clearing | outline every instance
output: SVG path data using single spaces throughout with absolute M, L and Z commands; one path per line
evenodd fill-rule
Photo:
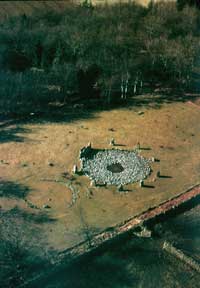
M 163 102 L 160 106 L 155 103 L 145 102 L 146 96 L 140 98 L 142 106 L 137 105 L 137 101 L 133 99 L 133 103 L 128 107 L 111 109 L 106 111 L 89 112 L 85 109 L 71 108 L 58 120 L 44 121 L 33 114 L 28 121 L 21 122 L 1 121 L 0 142 L 0 186 L 0 207 L 4 210 L 16 209 L 24 215 L 24 221 L 29 221 L 31 225 L 40 227 L 49 248 L 59 251 L 69 248 L 89 238 L 105 229 L 116 225 L 183 192 L 192 186 L 199 183 L 200 163 L 200 110 L 198 106 L 190 102 Z M 72 169 L 75 163 L 80 167 L 79 154 L 81 148 L 91 142 L 93 147 L 99 149 L 110 148 L 109 142 L 113 137 L 117 144 L 124 145 L 115 147 L 124 149 L 131 150 L 139 143 L 141 147 L 140 154 L 147 158 L 155 157 L 161 161 L 150 164 L 153 171 L 145 181 L 146 187 L 141 187 L 138 183 L 126 185 L 127 191 L 119 192 L 115 186 L 100 187 L 90 186 L 90 180 L 87 176 L 72 175 Z M 159 170 L 162 177 L 155 176 Z

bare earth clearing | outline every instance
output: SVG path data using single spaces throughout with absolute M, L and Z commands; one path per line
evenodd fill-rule
M 150 106 L 142 109 L 137 107 L 124 108 L 95 113 L 87 119 L 81 116 L 85 111 L 74 110 L 70 113 L 80 113 L 79 120 L 71 121 L 63 116 L 62 122 L 43 122 L 35 121 L 24 124 L 6 125 L 1 121 L 0 172 L 1 189 L 0 205 L 3 210 L 8 210 L 17 206 L 19 211 L 28 217 L 24 217 L 24 221 L 30 221 L 30 225 L 35 225 L 41 228 L 49 248 L 59 251 L 73 246 L 99 232 L 157 205 L 170 198 L 181 193 L 199 182 L 200 164 L 200 111 L 199 107 L 188 102 L 182 102 L 164 104 L 158 108 Z M 79 150 L 90 141 L 95 148 L 109 148 L 109 142 L 112 137 L 117 143 L 123 145 L 116 148 L 133 149 L 139 141 L 142 148 L 140 152 L 142 156 L 159 158 L 160 162 L 156 162 L 151 165 L 153 171 L 145 182 L 148 187 L 140 188 L 138 183 L 125 186 L 129 192 L 118 192 L 116 187 L 112 186 L 104 187 L 90 187 L 90 180 L 85 176 L 72 176 L 72 168 L 74 164 L 79 164 Z M 157 170 L 165 177 L 156 178 Z M 137 111 L 144 111 L 140 116 Z

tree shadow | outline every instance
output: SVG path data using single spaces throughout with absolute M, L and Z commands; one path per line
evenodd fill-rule
M 137 107 L 144 107 L 147 109 L 152 109 L 150 108 L 156 109 L 160 109 L 163 104 L 167 104 L 179 102 L 186 102 L 190 100 L 194 100 L 200 97 L 197 95 L 176 91 L 171 91 L 167 93 L 163 91 L 159 91 L 161 92 L 154 92 L 141 95 L 137 95 L 132 98 L 134 104 L 133 105 Z
M 15 288 L 20 287 L 26 287 L 25 284 L 31 278 L 37 277 L 40 273 L 41 269 L 47 270 L 52 266 L 51 262 L 54 256 L 54 251 L 49 249 L 48 253 L 45 248 L 46 241 L 41 233 L 41 228 L 37 225 L 30 225 L 29 222 L 24 221 L 24 219 L 17 209 L 12 209 L 8 211 L 4 211 L 0 210 L 0 222 L 1 226 L 0 241 L 0 256 L 1 260 L 0 279 L 0 286 L 3 287 Z
M 87 99 L 87 101 L 83 99 L 79 100 L 77 105 L 81 105 L 81 108 L 72 102 L 69 103 L 62 106 L 49 106 L 47 105 L 39 110 L 37 106 L 36 112 L 33 105 L 32 112 L 24 110 L 23 113 L 12 113 L 5 115 L 0 113 L 0 143 L 13 142 L 21 142 L 25 141 L 25 137 L 17 134 L 27 133 L 30 132 L 30 129 L 24 128 L 19 126 L 19 125 L 34 124 L 57 123 L 64 123 L 62 124 L 77 122 L 75 121 L 97 118 L 97 113 L 103 111 L 110 111 L 114 109 L 130 109 L 128 110 L 136 109 L 139 107 L 143 107 L 146 109 L 160 109 L 162 105 L 168 103 L 185 102 L 197 99 L 200 96 L 191 94 L 177 93 L 163 93 L 159 93 L 137 95 L 126 100 L 122 99 L 108 105 L 105 101 L 99 100 Z M 141 150 L 149 150 L 149 147 L 142 147 Z M 115 146 L 123 146 L 123 144 L 119 143 Z M 17 127 L 12 127 L 12 125 L 18 125 Z M 138 115 L 138 117 L 144 117 L 139 115 Z
M 0 180 L 0 197 L 15 198 L 23 199 L 27 196 L 30 191 L 29 187 L 27 186 L 12 182 L 13 181 L 8 181 Z
M 59 109 L 57 108 L 48 108 L 44 111 L 33 113 L 33 116 L 28 113 L 24 112 L 24 114 L 10 114 L 4 117 L 0 113 L 0 143 L 15 142 L 22 142 L 27 141 L 26 137 L 18 134 L 23 134 L 30 133 L 32 129 L 25 128 L 21 125 L 34 124 L 59 123 L 64 124 L 92 118 L 97 118 L 97 116 L 93 114 L 95 113 L 95 109 L 91 109 L 85 108 L 81 110 L 78 110 L 70 106 Z
M 137 287 L 144 287 L 140 285 L 144 278 L 148 285 L 149 280 L 147 274 L 151 274 L 154 269 L 159 269 L 160 263 L 164 271 L 165 265 L 163 257 L 160 257 L 162 253 L 159 246 L 150 239 L 146 239 L 136 238 L 131 235 L 126 235 L 101 247 L 94 251 L 72 262 L 67 265 L 63 263 L 57 267 L 55 271 L 50 271 L 50 273 L 45 275 L 41 278 L 37 287 L 49 287 L 51 285 L 50 287 L 65 288 L 100 288 L 104 287 L 108 288 Z M 35 287 L 35 283 L 34 281 L 30 287 Z M 157 280 L 159 276 L 154 275 Z M 155 287 L 157 286 L 147 286 L 146 287 Z
M 109 288 L 147 287 L 166 287 L 166 283 L 172 286 L 175 280 L 181 287 L 199 287 L 198 286 L 198 275 L 194 276 L 194 280 L 191 281 L 191 271 L 173 258 L 168 257 L 162 248 L 163 242 L 158 239 L 152 239 L 133 237 L 132 233 L 129 233 L 104 245 L 104 247 L 75 260 L 67 259 L 60 261 L 55 266 L 48 262 L 51 256 L 47 258 L 43 257 L 37 257 L 30 248 L 33 242 L 28 242 L 28 245 L 24 245 L 25 241 L 20 241 L 21 246 L 16 246 L 16 242 L 12 243 L 12 247 L 6 244 L 6 248 L 9 248 L 9 252 L 12 258 L 9 274 L 3 274 L 3 280 L 7 283 L 13 283 L 13 285 L 7 286 L 3 285 L 2 287 L 11 287 L 9 288 L 26 287 L 32 288 L 36 287 L 79 288 L 100 288 L 104 287 Z M 16 258 L 15 254 L 11 253 L 13 247 L 18 249 L 22 249 L 23 254 Z M 183 271 L 187 277 L 182 277 Z M 14 277 L 7 277 L 7 275 L 14 275 Z M 6 258 L 0 259 L 7 262 Z M 185 285 L 185 279 L 188 281 L 186 286 Z M 28 251 L 28 255 L 23 253 Z M 197 285 L 194 286 L 193 283 L 197 283 Z M 19 269 L 19 273 L 15 272 Z M 21 274 L 24 278 L 20 278 Z M 14 232 L 14 239 L 16 239 Z
M 30 110 L 25 109 L 19 113 L 15 112 L 9 113 L 5 115 L 0 113 L 0 121 L 3 121 L 3 126 L 5 121 L 7 126 L 12 124 L 19 123 L 36 122 L 40 123 L 45 122 L 71 122 L 83 119 L 87 119 L 94 116 L 95 112 L 102 111 L 108 111 L 114 109 L 129 108 L 140 107 L 144 107 L 147 109 L 159 109 L 163 104 L 177 102 L 185 102 L 199 98 L 199 94 L 194 94 L 186 93 L 174 90 L 168 92 L 162 91 L 136 95 L 126 99 L 122 99 L 118 98 L 114 101 L 108 104 L 103 98 L 97 99 L 90 98 L 85 99 L 79 98 L 76 102 L 70 101 L 66 104 L 62 105 L 58 105 L 58 103 L 54 106 L 45 105 L 45 107 L 38 108 L 32 105 L 31 110 L 32 111 L 30 114 Z M 0 124 L 0 129 L 2 126 L 2 124 Z
M 9 210 L 9 213 L 16 215 L 25 221 L 29 223 L 43 224 L 46 223 L 52 223 L 58 220 L 55 219 L 50 217 L 45 211 L 37 210 L 36 212 L 32 212 L 25 210 L 21 209 L 18 207 L 14 207 L 13 209 Z
M 7 127 L 3 128 L 0 124 L 0 143 L 13 142 L 23 142 L 25 141 L 25 137 L 17 134 L 27 133 L 31 130 L 30 129 L 19 127 L 21 126 L 15 127 Z
M 50 287 L 47 285 L 51 284 L 50 288 L 51 287 L 68 288 L 100 288 L 105 287 L 109 288 L 118 287 L 131 287 L 136 280 L 136 279 L 126 268 L 126 264 L 124 259 L 115 255 L 105 254 L 99 254 L 94 257 L 90 255 L 74 261 L 73 263 L 66 266 L 63 263 L 60 265 L 53 271 L 45 275 L 40 280 L 37 287 Z M 34 287 L 35 283 L 34 281 L 30 287 Z

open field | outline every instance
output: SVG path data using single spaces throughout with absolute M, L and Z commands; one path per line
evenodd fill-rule
M 18 206 L 18 211 L 30 217 L 24 217 L 25 222 L 35 218 L 49 246 L 58 252 L 70 247 L 109 227 L 113 226 L 174 196 L 179 194 L 193 185 L 199 183 L 199 136 L 199 117 L 200 111 L 198 106 L 185 102 L 164 103 L 160 106 L 154 105 L 147 105 L 142 108 L 144 114 L 137 115 L 141 108 L 136 106 L 136 101 L 132 100 L 134 105 L 127 108 L 114 109 L 110 111 L 92 113 L 82 110 L 73 109 L 59 120 L 61 122 L 45 122 L 37 118 L 25 123 L 1 123 L 1 144 L 0 153 L 1 195 L 0 204 L 2 209 L 7 210 Z M 117 143 L 123 145 L 123 149 L 132 149 L 139 141 L 143 149 L 140 154 L 148 158 L 155 157 L 161 161 L 152 164 L 153 173 L 145 182 L 149 187 L 140 188 L 138 184 L 127 185 L 128 193 L 119 193 L 115 187 L 90 187 L 90 180 L 84 176 L 72 176 L 71 171 L 74 164 L 79 164 L 78 158 L 80 149 L 91 140 L 93 147 L 102 148 L 109 148 L 109 140 L 114 137 Z M 156 178 L 156 171 L 160 171 L 164 178 Z M 73 113 L 79 114 L 79 119 L 73 120 Z M 73 202 L 71 196 L 75 193 L 78 198 Z M 45 218 L 39 222 L 41 213 Z M 51 208 L 42 208 L 47 205 Z

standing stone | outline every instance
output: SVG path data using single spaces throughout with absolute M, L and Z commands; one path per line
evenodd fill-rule
M 48 204 L 44 204 L 42 207 L 45 209 L 47 209 L 51 208 Z
M 159 179 L 160 175 L 160 171 L 157 171 L 156 177 L 157 176 Z
M 113 146 L 115 146 L 115 141 L 113 137 L 110 141 L 110 145 Z
M 123 185 L 121 183 L 118 187 L 118 191 L 121 192 L 123 191 Z
M 140 147 L 140 142 L 138 142 L 136 148 L 138 150 L 140 150 L 141 146 Z
M 95 180 L 91 180 L 90 185 L 92 187 L 96 186 L 96 181 Z
M 77 165 L 74 165 L 73 168 L 72 172 L 75 174 L 79 173 L 78 172 L 78 168 Z
M 87 148 L 91 148 L 92 146 L 90 141 L 89 143 L 88 141 Z
M 144 181 L 142 180 L 141 179 L 139 183 L 140 187 L 144 187 Z

